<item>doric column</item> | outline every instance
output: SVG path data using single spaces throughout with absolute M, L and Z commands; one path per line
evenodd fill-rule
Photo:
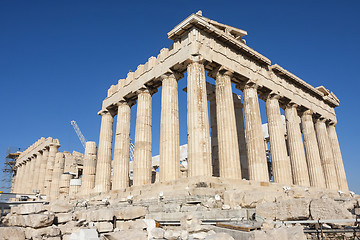
M 135 139 L 134 164 L 133 185 L 136 186 L 147 184 L 151 184 L 152 176 L 152 97 L 150 92 L 148 88 L 144 87 L 138 91 L 138 101 L 136 122 Z
M 26 169 L 24 181 L 24 193 L 31 193 L 31 187 L 30 176 L 32 176 L 31 171 L 31 164 L 32 166 L 31 158 L 28 158 L 26 161 Z
M 71 180 L 73 176 L 70 174 L 62 174 L 60 178 L 59 189 L 60 195 L 68 195 L 69 193 L 70 184 L 70 180 Z
M 162 83 L 161 110 L 160 138 L 160 180 L 161 182 L 174 180 L 180 177 L 180 151 L 179 128 L 179 117 L 178 94 L 178 89 L 177 80 L 183 76 L 175 73 L 170 73 L 161 77 Z
M 312 115 L 313 114 L 311 110 L 306 110 L 301 116 L 304 144 L 307 162 L 310 182 L 310 186 L 322 188 L 326 188 L 324 175 L 321 163 L 318 144 L 317 142 Z
M 99 146 L 98 153 L 96 170 L 95 185 L 95 192 L 105 192 L 110 190 L 111 178 L 111 170 L 112 150 L 113 128 L 113 117 L 110 112 L 106 111 L 101 113 L 102 118 L 101 119 L 101 125 L 99 141 Z
M 130 128 L 131 108 L 131 104 L 128 102 L 123 100 L 118 103 L 117 118 L 116 132 L 115 139 L 114 151 L 113 170 L 113 174 L 112 189 L 114 190 L 129 187 L 129 168 L 130 146 Z
M 333 155 L 337 179 L 339 185 L 339 189 L 343 191 L 348 191 L 348 187 L 344 166 L 342 156 L 338 139 L 334 123 L 330 123 L 327 128 L 329 140 L 330 142 Z
M 50 195 L 49 199 L 52 200 L 58 198 L 59 194 L 59 184 L 61 175 L 64 173 L 64 164 L 65 162 L 64 153 L 58 152 L 56 154 L 54 168 L 52 176 L 52 180 L 51 184 Z
M 207 100 L 207 95 L 204 64 L 201 61 L 201 56 L 192 56 L 192 62 L 187 67 L 187 113 L 188 135 L 188 177 L 199 176 L 212 176 L 211 161 L 211 150 L 210 137 L 209 122 Z
M 339 189 L 339 186 L 337 180 L 334 162 L 333 155 L 330 142 L 329 139 L 326 126 L 325 119 L 321 118 L 319 118 L 318 120 L 317 118 L 315 125 L 317 140 L 319 148 L 320 157 L 324 174 L 325 179 L 326 187 L 330 189 Z
M 51 186 L 53 172 L 55 161 L 56 154 L 58 151 L 58 147 L 59 149 L 60 145 L 52 143 L 49 148 L 49 154 L 46 171 L 45 178 L 44 191 L 44 193 L 49 199 Z
M 16 176 L 16 180 L 14 192 L 16 193 L 20 193 L 20 189 L 22 182 L 22 178 L 23 166 L 22 164 L 18 164 L 17 167 Z
M 27 173 L 28 163 L 27 161 L 23 161 L 22 164 L 21 181 L 21 183 L 19 187 L 19 192 L 22 193 L 26 193 L 26 181 Z
M 239 151 L 238 137 L 237 136 L 236 125 L 233 96 L 231 84 L 231 79 L 232 73 L 224 69 L 220 69 L 216 74 L 216 79 L 215 83 L 216 89 L 216 102 L 217 126 L 218 134 L 219 156 L 220 173 L 220 177 L 236 179 L 241 179 L 241 171 Z
M 27 189 L 27 193 L 33 193 L 34 187 L 34 177 L 35 167 L 36 159 L 36 155 L 32 155 L 34 156 L 31 156 L 30 161 L 29 172 L 27 176 L 28 176 Z
M 310 186 L 309 174 L 305 154 L 304 146 L 301 133 L 300 124 L 300 118 L 297 112 L 297 105 L 293 103 L 289 103 L 285 108 L 285 112 L 287 131 L 288 148 L 289 152 L 292 172 L 293 180 L 294 185 L 306 186 Z
M 268 129 L 270 140 L 270 148 L 272 167 L 274 182 L 290 185 L 292 184 L 292 178 L 291 171 L 290 160 L 287 154 L 287 151 L 285 139 L 285 133 L 284 128 L 281 117 L 280 111 L 279 100 L 280 96 L 274 93 L 270 93 L 266 100 L 266 109 L 268 124 Z
M 95 185 L 96 162 L 96 156 L 97 150 L 96 143 L 91 141 L 87 141 L 86 144 L 85 152 L 84 157 L 84 161 L 83 172 L 81 189 L 83 194 L 88 194 L 94 189 Z M 115 160 L 116 152 L 115 154 L 114 152 L 114 162 Z M 114 180 L 115 178 L 115 169 L 114 171 Z M 116 151 L 116 146 L 115 148 L 115 153 Z M 114 187 L 114 182 L 113 185 Z
M 216 98 L 215 94 L 208 95 L 208 99 L 210 103 L 210 117 L 211 137 L 211 144 L 212 164 L 212 172 L 213 176 L 218 177 L 220 176 L 219 169 L 219 165 L 218 144 L 218 133 L 217 128 L 216 107 Z
M 38 189 L 38 184 L 40 172 L 40 168 L 42 161 L 42 152 L 40 151 L 36 153 L 34 174 L 33 179 L 33 186 L 35 187 L 33 187 L 36 191 L 40 191 L 39 187 Z
M 246 136 L 247 152 L 249 172 L 249 179 L 259 181 L 269 181 L 269 176 L 263 134 L 262 129 L 261 117 L 260 112 L 257 91 L 257 85 L 252 82 L 248 82 L 245 86 L 243 91 L 244 103 L 245 126 Z
M 241 169 L 242 178 L 245 179 L 249 179 L 248 162 L 247 156 L 246 141 L 245 135 L 244 120 L 243 109 L 243 105 L 241 102 L 241 96 L 239 95 L 233 94 L 236 123 L 237 134 L 239 146 L 239 153 L 240 157 Z
M 49 149 L 47 146 L 46 148 L 42 150 L 42 155 L 40 167 L 39 174 L 38 184 L 37 189 L 41 192 L 39 193 L 44 194 L 44 190 L 45 178 L 47 165 L 49 154 Z

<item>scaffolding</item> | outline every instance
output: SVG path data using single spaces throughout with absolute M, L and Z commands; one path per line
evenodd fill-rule
M 16 148 L 8 147 L 7 152 L 4 163 L 2 169 L 2 176 L 0 184 L 1 184 L 0 189 L 0 191 L 7 192 L 11 192 L 11 187 L 13 186 L 12 181 L 15 174 L 15 166 L 16 160 L 19 156 L 21 152 L 20 153 L 20 148 Z

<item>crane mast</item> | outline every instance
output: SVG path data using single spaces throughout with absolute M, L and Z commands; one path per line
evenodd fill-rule
M 71 123 L 71 124 L 73 127 L 78 137 L 84 148 L 85 150 L 86 146 L 86 140 L 78 126 L 76 122 L 77 121 L 72 120 Z

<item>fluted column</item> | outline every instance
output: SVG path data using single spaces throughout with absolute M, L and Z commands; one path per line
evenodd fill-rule
M 57 144 L 51 144 L 49 148 L 49 155 L 47 163 L 47 165 L 45 177 L 44 189 L 44 193 L 48 198 L 50 197 L 50 193 L 52 178 L 55 161 L 56 153 L 58 152 L 58 148 L 61 146 Z
M 110 112 L 106 111 L 101 113 L 102 118 L 101 121 L 101 125 L 99 141 L 99 146 L 98 153 L 96 170 L 95 185 L 95 192 L 105 192 L 110 190 L 111 180 L 111 170 L 112 150 L 113 128 L 113 117 Z
M 312 115 L 312 110 L 306 110 L 301 116 L 304 144 L 307 162 L 308 168 L 309 173 L 310 185 L 314 187 L 324 188 L 326 187 L 325 182 L 324 174 L 321 163 L 318 144 L 317 141 L 315 131 Z
M 212 165 L 212 172 L 213 176 L 218 177 L 220 176 L 219 169 L 219 165 L 218 144 L 218 133 L 217 128 L 216 107 L 216 98 L 215 94 L 208 95 L 208 99 L 210 103 L 210 117 L 211 137 L 211 145 Z
M 339 189 L 343 191 L 348 191 L 348 187 L 345 170 L 344 167 L 342 156 L 338 139 L 334 123 L 330 123 L 327 128 L 329 140 L 330 142 L 333 155 L 337 179 L 339 185 Z
M 292 178 L 291 171 L 290 160 L 287 154 L 287 151 L 285 139 L 285 134 L 284 127 L 282 122 L 280 110 L 279 101 L 280 96 L 274 93 L 270 93 L 266 100 L 266 109 L 268 124 L 268 128 L 270 140 L 270 148 L 272 167 L 274 182 L 290 185 L 292 184 Z
M 22 193 L 26 193 L 26 184 L 27 180 L 28 166 L 29 168 L 28 162 L 26 159 L 24 162 L 23 160 L 22 166 L 23 164 L 22 168 L 23 168 L 21 181 L 20 192 Z
M 113 176 L 112 189 L 114 190 L 129 187 L 129 168 L 130 146 L 130 129 L 131 107 L 132 104 L 126 101 L 120 101 L 118 104 L 117 116 L 117 120 L 115 140 L 114 150 L 113 171 Z
M 41 153 L 40 151 L 36 153 L 34 174 L 33 179 L 33 186 L 34 186 L 33 188 L 37 191 L 41 190 L 38 188 L 38 184 L 40 172 L 40 169 L 42 161 L 42 151 Z
M 305 154 L 304 146 L 301 134 L 300 125 L 300 118 L 297 112 L 297 104 L 291 103 L 286 106 L 285 111 L 286 123 L 287 129 L 288 151 L 289 149 L 290 160 L 292 172 L 293 182 L 295 185 L 306 186 L 310 186 L 309 174 Z
M 316 120 L 315 126 L 317 139 L 319 148 L 320 157 L 324 174 L 326 187 L 330 189 L 339 189 L 339 186 L 337 180 L 332 150 L 328 135 L 326 126 L 325 119 L 321 118 Z
M 70 184 L 70 180 L 71 180 L 73 176 L 70 174 L 65 174 L 65 173 L 61 175 L 60 180 L 59 187 L 59 191 L 60 195 L 69 195 Z
M 237 134 L 239 146 L 239 153 L 240 157 L 241 169 L 242 178 L 245 179 L 249 179 L 248 161 L 247 157 L 246 140 L 245 135 L 244 120 L 243 109 L 243 105 L 241 102 L 241 96 L 239 95 L 234 94 L 233 96 L 234 100 L 234 104 L 236 123 Z
M 34 187 L 34 176 L 35 168 L 36 156 L 34 155 L 30 157 L 32 158 L 30 160 L 29 164 L 30 162 L 28 177 L 27 188 L 27 192 L 29 193 L 33 193 Z
M 16 179 L 16 180 L 14 192 L 16 193 L 20 193 L 21 190 L 20 189 L 22 182 L 22 178 L 23 166 L 24 165 L 20 164 L 17 166 Z
M 204 66 L 201 61 L 201 56 L 192 56 L 192 62 L 187 67 L 187 113 L 188 135 L 188 177 L 199 176 L 212 176 L 211 161 L 211 153 L 210 134 L 208 112 L 206 83 Z
M 83 172 L 81 190 L 83 194 L 89 194 L 95 186 L 96 161 L 96 156 L 97 150 L 96 143 L 91 141 L 87 141 L 86 144 L 85 152 L 84 157 L 84 161 Z M 114 160 L 115 162 L 115 157 L 116 155 L 114 152 Z M 115 169 L 114 171 L 114 181 L 115 179 Z M 115 148 L 115 153 L 116 151 L 116 146 Z M 114 182 L 113 185 L 114 187 Z
M 147 184 L 151 184 L 152 176 L 152 99 L 150 91 L 146 88 L 143 88 L 138 91 L 138 101 L 136 122 L 135 139 L 134 164 L 133 185 L 136 186 Z
M 40 192 L 42 194 L 44 194 L 44 192 L 45 178 L 47 165 L 49 154 L 49 149 L 47 146 L 44 150 L 43 148 L 41 162 L 40 166 L 38 184 L 37 188 Z
M 52 200 L 58 198 L 59 194 L 60 194 L 59 189 L 59 184 L 61 175 L 64 173 L 64 164 L 65 162 L 64 153 L 58 152 L 56 154 L 54 168 L 52 176 L 52 180 L 51 184 L 50 195 L 49 199 Z
M 249 179 L 259 181 L 269 181 L 268 169 L 263 135 L 262 128 L 261 118 L 258 99 L 257 90 L 257 85 L 249 81 L 245 86 L 243 91 L 244 103 L 245 126 L 246 136 L 247 152 L 249 172 Z
M 236 179 L 241 179 L 241 171 L 238 140 L 236 128 L 236 124 L 233 95 L 231 84 L 231 79 L 232 73 L 224 69 L 220 69 L 216 75 L 215 88 L 216 86 L 216 106 L 217 122 L 218 134 L 219 156 L 220 173 L 220 177 Z
M 175 73 L 171 73 L 163 76 L 162 77 L 161 115 L 160 132 L 160 180 L 161 182 L 174 180 L 179 178 L 180 174 L 180 151 L 179 128 L 179 117 L 178 94 L 178 89 L 177 78 L 183 77 Z

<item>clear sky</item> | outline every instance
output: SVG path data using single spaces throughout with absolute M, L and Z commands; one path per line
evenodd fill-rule
M 360 1 L 214 1 L 96 1 L 92 0 L 82 1 L 65 0 L 59 1 L 33 1 L 0 0 L 0 80 L 1 84 L 0 105 L 1 112 L 0 125 L 0 157 L 5 158 L 7 147 L 15 147 L 26 148 L 41 137 L 51 137 L 60 139 L 62 151 L 84 150 L 69 122 L 75 119 L 87 140 L 98 141 L 100 126 L 100 118 L 97 114 L 110 86 L 117 83 L 118 79 L 125 78 L 129 70 L 136 70 L 137 66 L 146 62 L 150 56 L 157 56 L 161 48 L 170 46 L 172 41 L 167 38 L 167 33 L 190 14 L 202 10 L 204 16 L 225 24 L 246 30 L 249 34 L 245 38 L 248 45 L 284 68 L 290 71 L 315 87 L 322 85 L 334 92 L 341 102 L 336 111 L 338 119 L 337 131 L 340 142 L 350 189 L 360 194 L 360 151 L 359 137 L 360 133 L 358 95 L 360 85 L 359 80 L 360 30 Z M 160 101 L 161 96 L 160 91 L 153 98 L 153 155 L 159 154 Z M 180 144 L 186 143 L 186 94 L 180 91 Z M 132 109 L 132 139 L 134 135 L 136 105 Z M 179 90 L 186 86 L 186 79 L 179 81 Z M 262 105 L 262 115 L 265 122 L 265 112 Z

